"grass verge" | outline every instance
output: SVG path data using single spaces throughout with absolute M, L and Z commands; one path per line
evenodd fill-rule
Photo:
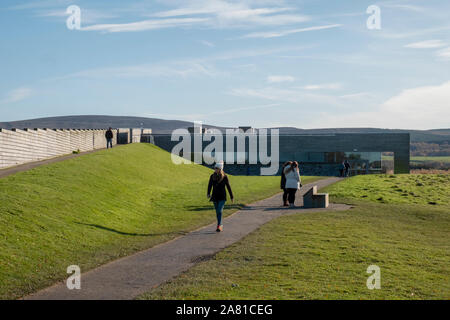
M 390 187 L 393 182 L 407 190 L 415 190 L 417 182 L 409 177 L 400 175 L 394 178 L 389 176 L 372 176 L 351 178 L 327 188 L 334 201 L 354 204 L 356 208 L 342 212 L 300 213 L 282 217 L 265 225 L 239 242 L 219 253 L 212 260 L 200 264 L 139 298 L 144 299 L 450 299 L 450 240 L 448 236 L 450 225 L 448 190 L 450 186 L 448 180 L 441 181 L 442 176 L 435 176 L 421 182 L 432 189 L 422 192 L 417 204 L 411 203 L 414 198 L 404 196 Z M 366 285 L 369 265 L 378 265 L 381 271 L 381 290 L 369 290 Z M 373 195 L 363 198 L 358 195 L 361 191 Z M 441 204 L 433 205 L 427 203 L 438 199 Z M 376 200 L 382 196 L 384 201 Z
M 52 284 L 67 277 L 66 268 L 70 265 L 79 265 L 83 272 L 117 258 L 122 257 L 171 239 L 215 220 L 212 205 L 206 200 L 206 187 L 211 170 L 199 165 L 173 165 L 168 153 L 150 144 L 133 144 L 101 151 L 19 173 L 0 179 L 0 237 L 2 245 L 0 253 L 0 299 L 10 299 L 20 297 Z M 236 199 L 236 204 L 226 206 L 225 214 L 229 215 L 244 205 L 269 196 L 279 192 L 279 177 L 245 177 L 229 176 Z

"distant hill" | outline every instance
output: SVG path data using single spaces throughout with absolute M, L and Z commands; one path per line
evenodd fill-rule
M 112 127 L 115 128 L 151 128 L 154 133 L 170 133 L 174 130 L 180 128 L 187 128 L 194 125 L 190 122 L 175 120 L 164 120 L 160 119 L 139 117 L 117 116 L 93 115 L 88 115 L 84 116 L 66 116 L 42 118 L 8 122 L 0 122 L 0 128 L 8 129 L 15 128 L 61 128 L 84 129 L 95 129 Z
M 280 127 L 280 133 L 289 134 L 322 134 L 345 133 L 411 133 L 411 142 L 433 142 L 450 141 L 450 129 L 417 130 L 386 129 L 374 128 L 341 128 L 319 129 L 303 129 L 288 127 Z
M 83 129 L 106 128 L 110 126 L 114 128 L 138 128 L 143 127 L 152 129 L 154 133 L 159 134 L 171 133 L 174 129 L 191 127 L 193 125 L 191 122 L 175 120 L 165 120 L 153 118 L 118 116 L 92 115 L 84 115 L 80 116 L 68 116 L 44 118 L 7 122 L 0 122 L 0 128 L 10 129 L 13 128 L 66 128 Z M 411 142 L 417 142 L 436 143 L 441 144 L 450 140 L 450 129 L 420 130 L 407 130 L 391 129 L 369 128 L 342 128 L 320 129 L 302 129 L 291 127 L 280 127 L 280 134 L 322 134 L 345 133 L 392 133 L 396 132 L 411 133 Z M 204 127 L 225 129 L 222 127 L 204 124 Z

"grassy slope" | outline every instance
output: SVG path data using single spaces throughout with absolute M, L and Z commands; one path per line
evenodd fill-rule
M 406 174 L 392 178 L 385 176 L 368 176 L 352 178 L 327 188 L 335 202 L 343 201 L 355 204 L 355 208 L 345 212 L 310 213 L 285 216 L 267 224 L 238 243 L 218 254 L 210 261 L 200 264 L 177 278 L 144 295 L 143 299 L 357 299 L 450 299 L 450 242 L 448 235 L 450 228 L 449 206 L 450 202 L 448 190 L 450 183 L 441 176 L 419 177 L 426 187 L 434 187 L 434 195 L 429 189 L 418 198 L 405 197 L 400 193 L 391 190 L 392 180 L 406 190 L 416 190 L 416 181 Z M 367 267 L 374 264 L 381 268 L 381 290 L 367 290 Z M 374 196 L 361 199 L 355 191 L 365 185 L 364 193 L 373 192 Z M 428 206 L 428 200 L 438 198 L 441 204 Z M 405 203 L 405 199 L 420 199 L 420 204 Z M 383 203 L 375 198 L 383 192 Z
M 79 265 L 83 271 L 175 237 L 180 234 L 214 221 L 215 217 L 211 205 L 206 198 L 206 186 L 211 170 L 197 165 L 174 166 L 168 153 L 148 144 L 135 144 L 98 152 L 13 175 L 0 180 L 0 298 L 15 298 L 52 284 L 56 281 L 67 277 L 66 268 L 72 264 Z M 237 177 L 231 176 L 230 180 L 236 199 L 236 204 L 227 206 L 225 213 L 230 214 L 242 205 L 271 195 L 279 191 L 279 177 Z

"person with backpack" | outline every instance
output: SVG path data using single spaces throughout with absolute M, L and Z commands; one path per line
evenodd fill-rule
M 216 209 L 217 225 L 216 232 L 223 232 L 222 217 L 223 211 L 226 201 L 227 201 L 226 190 L 227 189 L 230 196 L 232 202 L 234 202 L 234 198 L 228 177 L 223 170 L 224 166 L 223 161 L 215 164 L 215 172 L 211 175 L 209 180 L 207 192 L 207 196 L 214 205 L 215 211 Z
M 107 141 L 107 149 L 112 148 L 113 146 L 112 140 L 114 136 L 113 132 L 111 127 L 108 127 L 110 128 L 106 131 L 105 136 L 105 137 Z
M 286 166 L 285 170 L 284 168 L 284 173 L 286 178 L 286 182 L 285 186 L 287 190 L 288 194 L 288 198 L 289 206 L 292 208 L 296 207 L 295 206 L 295 196 L 296 192 L 300 189 L 301 184 L 301 180 L 300 176 L 298 163 L 295 161 L 291 164 Z
M 286 177 L 284 171 L 284 170 L 288 165 L 292 165 L 292 161 L 288 161 L 284 163 L 281 169 L 281 178 L 280 187 L 283 191 L 283 197 L 282 195 L 283 202 L 283 206 L 289 206 L 288 201 L 288 192 L 286 188 Z

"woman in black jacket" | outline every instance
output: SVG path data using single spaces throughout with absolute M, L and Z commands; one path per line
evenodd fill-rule
M 224 206 L 227 199 L 225 187 L 227 189 L 230 196 L 232 202 L 234 202 L 234 199 L 230 184 L 227 175 L 223 172 L 224 163 L 217 163 L 215 166 L 215 172 L 210 176 L 207 193 L 207 197 L 213 202 L 216 211 L 217 221 L 217 227 L 216 231 L 219 232 L 223 231 L 222 220 L 222 215 Z M 210 194 L 212 189 L 212 195 Z

